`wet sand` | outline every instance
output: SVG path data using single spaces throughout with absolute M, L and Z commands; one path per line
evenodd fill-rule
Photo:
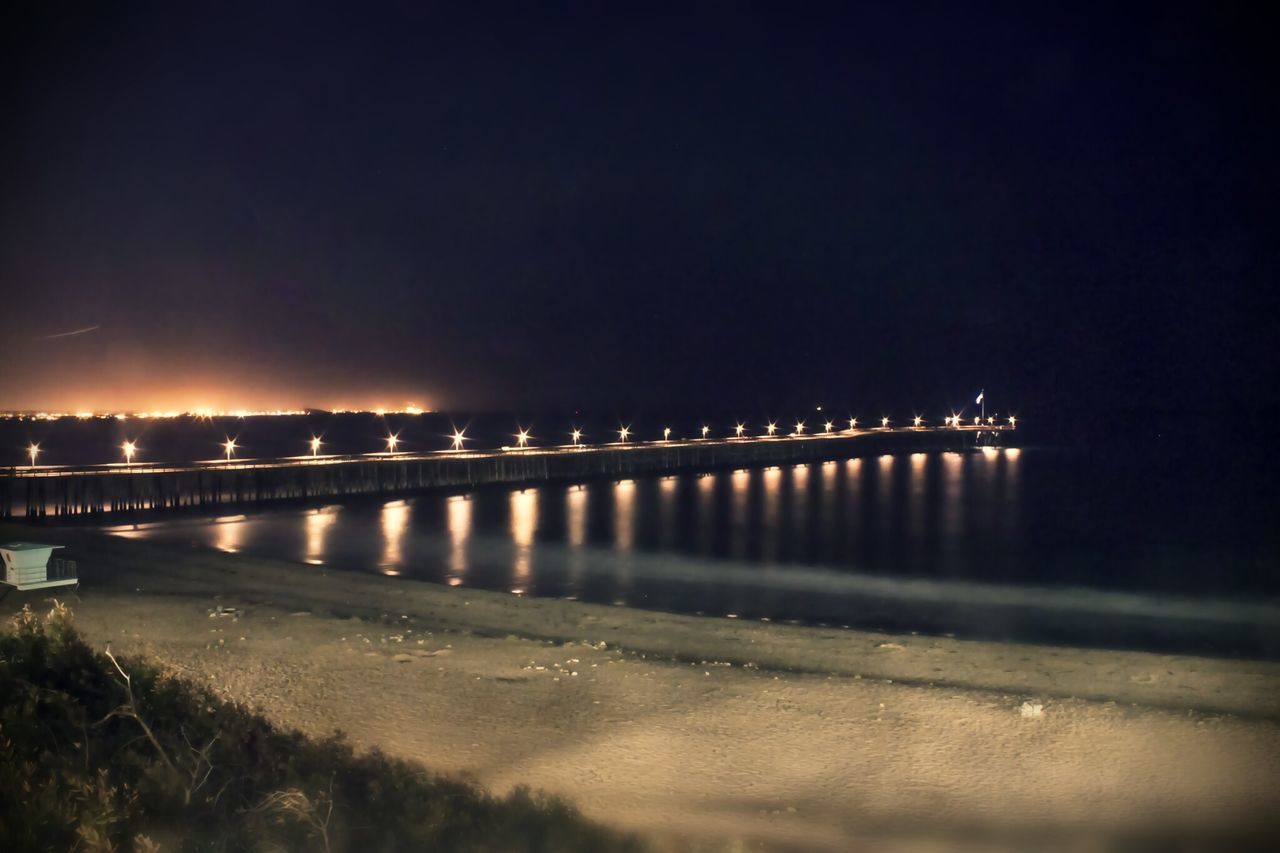
M 44 528 L 37 538 L 74 544 L 84 585 L 70 601 L 89 640 L 129 652 L 143 652 L 288 726 L 320 736 L 341 728 L 356 744 L 420 761 L 432 770 L 469 775 L 497 791 L 524 783 L 566 796 L 594 819 L 646 833 L 660 844 L 679 847 L 690 841 L 789 850 L 930 849 L 1126 849 L 1144 840 L 1199 839 L 1208 850 L 1271 836 L 1280 808 L 1280 663 L 983 642 L 680 616 L 455 588 Z M 42 606 L 47 594 L 14 594 L 1 607 Z M 8 527 L 0 538 L 33 538 L 29 531 Z

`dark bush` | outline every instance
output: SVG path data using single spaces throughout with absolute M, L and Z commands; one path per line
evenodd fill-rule
M 147 660 L 119 658 L 92 650 L 75 631 L 68 609 L 57 603 L 44 619 L 25 609 L 0 636 L 0 836 L 7 850 L 321 850 L 370 852 L 418 850 L 469 851 L 605 851 L 642 849 L 639 841 L 588 822 L 562 801 L 522 789 L 498 798 L 469 783 L 432 775 L 419 766 L 377 753 L 357 754 L 339 735 L 320 741 L 277 729 L 260 716 L 218 698 L 201 686 L 165 674 Z

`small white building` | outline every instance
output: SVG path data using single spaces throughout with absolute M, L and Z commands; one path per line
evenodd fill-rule
M 50 559 L 53 551 L 64 546 L 25 542 L 11 542 L 0 546 L 0 558 L 4 565 L 4 582 L 20 590 L 29 590 L 78 584 L 77 569 L 74 561 L 59 559 Z

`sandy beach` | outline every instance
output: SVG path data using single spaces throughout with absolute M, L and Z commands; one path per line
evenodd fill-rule
M 39 540 L 68 543 L 80 560 L 82 587 L 70 600 L 80 627 L 92 642 L 149 655 L 286 725 L 320 736 L 340 728 L 358 745 L 417 760 L 436 772 L 467 774 L 498 792 L 522 783 L 563 795 L 596 820 L 642 832 L 663 846 L 707 845 L 782 850 L 977 849 L 1127 849 L 1138 843 L 1193 839 L 1205 850 L 1261 842 L 1274 832 L 1280 799 L 1280 663 L 970 641 L 683 616 L 476 591 L 193 549 L 174 549 L 91 533 L 44 528 Z M 25 603 L 41 608 L 49 595 L 13 593 L 0 605 L 7 614 Z M 28 529 L 0 528 L 2 539 L 33 538 Z

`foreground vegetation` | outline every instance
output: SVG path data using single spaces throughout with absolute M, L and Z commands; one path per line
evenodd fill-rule
M 499 799 L 465 782 L 433 776 L 420 767 L 376 753 L 358 756 L 339 734 L 321 742 L 275 728 L 262 717 L 215 697 L 208 689 L 165 674 L 145 660 L 119 658 L 90 648 L 73 628 L 70 611 L 58 603 L 43 619 L 25 608 L 0 635 L 0 835 L 6 850 L 287 850 L 362 851 L 442 850 L 451 851 L 627 851 L 640 849 L 639 842 L 590 823 L 561 801 L 521 790 Z

